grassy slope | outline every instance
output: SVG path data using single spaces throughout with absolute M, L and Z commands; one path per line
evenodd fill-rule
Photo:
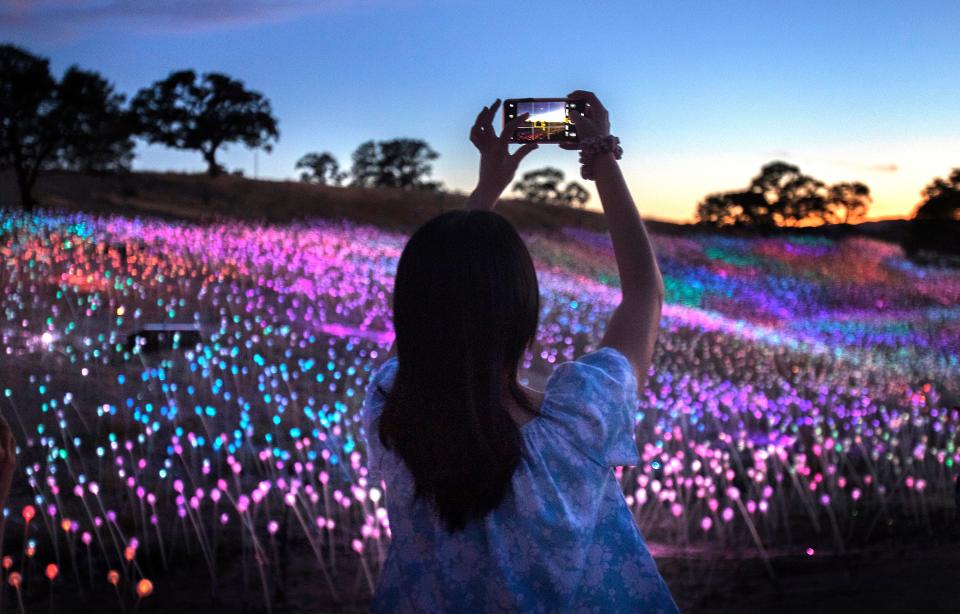
M 402 231 L 409 231 L 440 212 L 463 207 L 464 195 L 381 189 L 342 188 L 306 184 L 294 181 L 257 180 L 236 176 L 223 176 L 213 179 L 201 174 L 137 172 L 123 175 L 89 176 L 67 172 L 53 172 L 41 176 L 34 195 L 42 206 L 60 209 L 147 215 L 199 221 L 223 218 L 277 222 L 311 218 L 346 219 Z M 579 227 L 605 232 L 606 224 L 601 213 L 506 199 L 496 209 L 522 230 L 554 230 L 564 227 Z M 853 226 L 841 225 L 819 229 L 782 230 L 774 229 L 773 233 L 793 232 L 843 236 L 861 234 L 899 243 L 907 226 L 904 220 L 865 223 Z M 680 234 L 718 231 L 698 227 L 646 219 L 648 230 L 658 234 Z M 0 206 L 16 206 L 18 195 L 12 175 L 0 173 Z M 644 212 L 643 195 L 638 195 L 638 207 Z
M 464 195 L 381 189 L 342 188 L 306 184 L 301 182 L 257 180 L 236 176 L 223 176 L 213 179 L 204 175 L 140 172 L 123 175 L 87 176 L 74 173 L 56 172 L 41 176 L 34 195 L 42 206 L 61 209 L 142 214 L 201 221 L 219 218 L 279 222 L 310 218 L 348 219 L 392 229 L 409 230 L 442 211 L 463 208 Z M 602 216 L 595 212 L 506 200 L 496 209 L 522 229 L 554 229 L 564 226 L 580 226 L 599 230 L 604 228 Z M 13 206 L 18 201 L 13 177 L 0 175 L 0 205 Z

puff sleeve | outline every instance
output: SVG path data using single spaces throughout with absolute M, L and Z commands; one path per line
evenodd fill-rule
M 632 365 L 622 353 L 612 347 L 602 347 L 575 360 L 558 365 L 548 381 L 543 409 L 551 415 L 551 421 L 562 436 L 587 457 L 603 467 L 640 464 L 635 437 L 635 420 L 638 402 L 638 382 Z

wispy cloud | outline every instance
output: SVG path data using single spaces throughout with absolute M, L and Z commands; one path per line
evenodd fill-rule
M 875 163 L 859 162 L 846 159 L 833 159 L 828 162 L 834 166 L 848 168 L 877 173 L 897 173 L 900 169 L 899 165 L 895 163 Z M 813 160 L 817 162 L 823 162 L 824 158 L 814 157 L 809 154 L 797 156 L 791 151 L 779 149 L 781 150 L 770 150 L 764 153 L 765 157 L 778 160 L 791 161 L 797 161 L 801 164 L 809 162 Z
M 13 32 L 18 39 L 35 38 L 60 40 L 81 38 L 103 27 L 131 27 L 143 31 L 184 33 L 279 22 L 309 15 L 335 12 L 354 7 L 379 4 L 378 0 L 0 0 L 0 33 Z
M 871 172 L 884 173 L 895 173 L 900 169 L 899 165 L 895 163 L 864 163 L 842 160 L 833 162 L 837 165 Z

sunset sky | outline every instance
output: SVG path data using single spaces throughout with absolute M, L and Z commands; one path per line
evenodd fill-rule
M 259 153 L 259 177 L 295 178 L 294 163 L 305 152 L 328 150 L 348 167 L 351 153 L 362 141 L 406 137 L 425 138 L 440 154 L 433 175 L 452 189 L 471 190 L 479 158 L 466 136 L 477 111 L 498 97 L 559 97 L 574 89 L 593 89 L 610 110 L 612 129 L 624 145 L 623 167 L 643 215 L 686 222 L 705 193 L 744 187 L 765 162 L 782 158 L 827 183 L 856 179 L 869 185 L 875 196 L 870 218 L 910 215 L 928 181 L 960 165 L 960 92 L 958 88 L 960 2 L 553 2 L 532 13 L 525 3 L 397 0 L 0 0 L 0 41 L 15 43 L 48 58 L 58 76 L 71 64 L 101 72 L 126 96 L 177 69 L 226 72 L 269 97 L 282 136 L 271 154 Z M 139 144 L 135 169 L 203 170 L 201 155 Z M 576 177 L 576 154 L 544 145 L 525 160 L 520 172 L 551 164 Z M 253 175 L 254 153 L 236 145 L 221 155 L 222 164 Z

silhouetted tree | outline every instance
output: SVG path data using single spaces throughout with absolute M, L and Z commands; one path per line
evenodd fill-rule
M 71 110 L 67 113 L 71 126 L 63 133 L 64 141 L 58 157 L 58 163 L 63 168 L 85 172 L 112 172 L 129 170 L 133 157 L 134 142 L 131 137 L 135 129 L 133 118 L 123 107 L 125 96 L 114 92 L 113 86 L 98 74 L 73 67 L 67 71 L 58 87 L 58 97 L 64 108 Z
M 561 188 L 561 184 L 564 180 L 564 173 L 559 169 L 551 167 L 545 167 L 525 173 L 520 180 L 513 185 L 513 190 L 519 192 L 525 200 L 537 203 L 555 204 L 579 208 L 583 208 L 589 199 L 589 194 L 584 187 L 578 183 L 571 181 Z
M 924 198 L 918 207 L 909 227 L 909 232 L 903 243 L 904 251 L 912 257 L 919 257 L 921 252 L 934 252 L 960 254 L 960 168 L 954 168 L 947 179 L 935 178 L 921 193 Z
M 540 169 L 533 170 L 524 174 L 520 181 L 516 181 L 512 189 L 520 193 L 524 199 L 535 203 L 547 203 L 555 201 L 560 191 L 560 184 L 564 178 L 564 173 L 559 169 L 551 167 L 545 167 Z
M 773 161 L 763 166 L 759 174 L 753 178 L 750 184 L 750 190 L 763 194 L 768 202 L 777 202 L 787 185 L 802 177 L 798 167 L 782 161 Z
M 960 221 L 960 191 L 948 191 L 927 200 L 918 208 L 915 218 L 919 220 L 956 220 Z M 960 244 L 960 235 L 956 239 Z
M 340 172 L 338 163 L 333 155 L 327 152 L 321 153 L 309 153 L 300 158 L 295 165 L 295 169 L 307 169 L 301 175 L 301 181 L 325 185 L 329 184 L 336 185 L 341 185 L 342 181 L 347 177 L 347 174 Z
M 106 170 L 126 167 L 131 160 L 133 143 L 129 138 L 129 126 L 121 109 L 123 97 L 114 93 L 111 85 L 97 74 L 72 67 L 66 72 L 62 81 L 58 84 L 49 71 L 49 62 L 13 45 L 1 45 L 0 50 L 0 168 L 12 168 L 16 178 L 22 206 L 29 210 L 33 207 L 32 191 L 40 172 L 58 165 L 87 170 Z
M 216 160 L 217 150 L 231 143 L 242 143 L 250 148 L 262 148 L 270 152 L 270 142 L 278 139 L 277 119 L 273 116 L 269 102 L 261 93 L 247 89 L 241 81 L 219 73 L 205 73 L 200 80 L 192 69 L 171 73 L 167 78 L 139 91 L 131 102 L 131 108 L 136 117 L 138 132 L 151 143 L 159 143 L 173 148 L 200 151 L 208 165 L 207 173 L 213 177 L 224 171 Z
M 960 167 L 953 169 L 947 179 L 936 178 L 923 190 L 922 194 L 925 198 L 916 211 L 915 220 L 960 220 Z M 960 236 L 957 241 L 960 243 Z
M 717 193 L 709 195 L 698 205 L 697 216 L 699 223 L 716 226 L 735 226 L 770 225 L 770 213 L 768 204 L 762 193 L 750 191 Z
M 781 226 L 796 226 L 802 223 L 828 223 L 858 221 L 863 218 L 871 201 L 869 190 L 863 183 L 839 183 L 829 187 L 822 182 L 800 172 L 799 167 L 780 161 L 774 161 L 764 166 L 746 190 L 709 194 L 697 207 L 698 223 L 719 226 L 725 225 L 762 227 Z
M 825 185 L 821 182 L 801 173 L 798 167 L 778 160 L 762 167 L 761 172 L 751 182 L 749 190 L 763 195 L 767 203 L 767 211 L 755 218 L 754 223 L 761 226 L 775 225 L 780 226 L 795 226 L 802 220 L 810 218 L 822 218 L 825 210 Z
M 416 139 L 399 138 L 391 140 L 375 142 L 369 141 L 362 144 L 352 154 L 352 185 L 358 187 L 389 187 L 407 189 L 436 190 L 440 188 L 441 183 L 424 180 L 433 172 L 431 162 L 440 156 L 425 141 Z
M 557 197 L 557 203 L 566 206 L 576 208 L 585 208 L 586 204 L 589 200 L 590 194 L 583 186 L 576 182 L 570 180 Z
M 828 223 L 856 223 L 862 221 L 865 216 L 872 199 L 869 188 L 864 184 L 859 182 L 850 182 L 848 183 L 838 183 L 829 187 L 825 200 L 824 220 Z
M 953 168 L 947 179 L 936 178 L 922 191 L 922 195 L 928 200 L 936 197 L 948 192 L 953 192 L 960 191 L 960 167 Z
M 56 84 L 49 70 L 49 61 L 32 55 L 16 46 L 6 45 L 0 47 L 0 167 L 12 167 L 15 173 L 23 208 L 30 210 L 33 204 L 32 191 L 41 167 L 54 153 L 59 136 L 56 130 L 55 106 Z
M 351 172 L 352 178 L 351 185 L 357 187 L 372 187 L 377 185 L 379 178 L 379 173 L 380 157 L 377 143 L 371 140 L 363 143 L 359 145 L 352 155 L 352 165 Z

